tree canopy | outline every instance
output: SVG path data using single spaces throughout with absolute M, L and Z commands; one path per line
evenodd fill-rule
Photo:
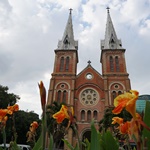
M 12 93 L 8 93 L 9 88 L 6 86 L 4 86 L 0 85 L 0 109 L 3 109 L 8 107 L 6 106 L 11 106 L 15 104 L 20 98 L 19 96 Z

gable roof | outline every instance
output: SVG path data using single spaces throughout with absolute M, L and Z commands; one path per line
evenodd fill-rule
M 88 69 L 91 68 L 91 70 L 92 70 L 102 78 L 104 77 L 97 71 L 97 70 L 93 68 L 90 61 L 88 61 L 88 65 L 79 73 L 78 72 L 77 78 Z

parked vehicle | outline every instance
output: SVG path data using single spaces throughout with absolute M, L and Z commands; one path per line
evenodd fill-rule
M 28 145 L 18 144 L 18 147 L 22 148 L 20 149 L 23 150 L 31 150 L 31 147 Z
M 17 144 L 20 149 L 21 150 L 31 150 L 31 147 L 29 145 Z M 6 144 L 6 150 L 9 150 L 10 144 Z M 0 147 L 3 148 L 4 148 L 4 144 L 1 144 Z

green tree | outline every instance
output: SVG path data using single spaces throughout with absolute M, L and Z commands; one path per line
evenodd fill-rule
M 112 123 L 112 118 L 115 116 L 112 112 L 113 109 L 111 108 L 107 108 L 104 113 L 104 115 L 102 119 L 100 120 L 99 125 L 99 131 L 105 130 L 105 132 L 108 128 L 112 127 L 111 128 L 114 126 L 110 123 Z
M 30 112 L 26 112 L 22 110 L 21 110 L 17 112 L 16 111 L 15 118 L 15 124 L 17 136 L 17 143 L 24 144 L 26 144 L 27 137 L 26 136 L 27 131 L 29 131 L 30 124 L 34 121 L 37 121 L 39 125 L 38 129 L 37 130 L 37 134 L 36 139 L 38 139 L 41 131 L 41 120 L 39 119 L 39 115 L 31 111 Z
M 26 136 L 27 131 L 29 131 L 30 124 L 34 121 L 37 121 L 39 124 L 39 126 L 37 130 L 37 134 L 36 139 L 38 139 L 41 131 L 41 120 L 39 119 L 39 115 L 33 112 L 26 112 L 22 110 L 18 110 L 20 111 L 14 113 L 14 115 L 15 116 L 9 116 L 8 121 L 7 119 L 6 130 L 6 143 L 10 143 L 10 141 L 14 140 L 14 132 L 16 133 L 17 137 L 17 143 L 20 144 L 26 144 L 27 137 Z M 1 133 L 0 134 L 0 143 L 4 142 L 3 141 L 2 137 L 3 137 Z M 14 117 L 14 121 L 13 118 L 13 117 Z
M 19 96 L 12 93 L 8 93 L 9 88 L 6 86 L 4 86 L 0 85 L 0 109 L 8 108 L 6 107 L 10 105 L 11 106 L 15 104 L 20 98 Z

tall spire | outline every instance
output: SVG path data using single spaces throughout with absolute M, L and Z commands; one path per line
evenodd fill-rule
M 105 39 L 101 41 L 101 45 L 102 49 L 123 49 L 122 46 L 121 40 L 118 39 L 113 25 L 110 14 L 109 9 L 111 8 L 107 7 L 106 10 L 107 8 L 107 19 L 106 28 L 105 35 Z
M 62 39 L 62 41 L 61 39 L 58 43 L 58 49 L 65 49 L 63 50 L 70 49 L 78 49 L 78 41 L 75 41 L 74 38 L 73 28 L 72 21 L 72 10 L 70 7 L 69 12 L 69 16 L 66 26 Z

